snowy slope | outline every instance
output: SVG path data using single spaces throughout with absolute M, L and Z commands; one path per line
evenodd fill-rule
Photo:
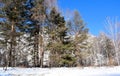
M 53 69 L 47 68 L 43 68 L 45 69 L 39 68 L 8 68 L 8 70 L 6 71 L 3 70 L 3 68 L 0 68 L 0 76 L 120 76 L 120 66 L 116 67 L 92 67 L 78 68 L 51 68 Z

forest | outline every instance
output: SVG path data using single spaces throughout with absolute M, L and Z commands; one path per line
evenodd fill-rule
M 116 18 L 112 19 L 108 17 L 105 22 L 106 32 L 102 32 L 97 36 L 95 36 L 89 33 L 89 29 L 86 25 L 86 23 L 82 18 L 80 14 L 81 13 L 76 10 L 72 11 L 71 17 L 68 19 L 62 14 L 57 4 L 57 0 L 0 0 L 0 67 L 42 67 L 40 68 L 49 67 L 76 67 L 97 66 L 115 66 L 120 65 L 120 23 Z

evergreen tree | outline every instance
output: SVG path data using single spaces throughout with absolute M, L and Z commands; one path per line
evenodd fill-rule
M 50 41 L 47 48 L 48 48 L 49 51 L 50 49 L 50 65 L 55 67 L 62 66 L 66 66 L 64 65 L 68 66 L 72 66 L 72 64 L 73 64 L 75 60 L 74 56 L 71 55 L 71 51 L 73 50 L 73 47 L 69 40 L 69 37 L 67 35 L 67 29 L 65 25 L 65 22 L 64 17 L 62 17 L 58 11 L 57 12 L 56 8 L 53 8 L 50 13 L 49 20 L 49 25 L 48 27 L 49 31 L 48 29 L 49 33 Z
M 8 65 L 11 66 L 16 66 L 16 60 L 15 62 L 16 58 L 16 53 L 15 48 L 17 44 L 16 39 L 18 37 L 22 34 L 21 33 L 19 30 L 19 26 L 18 26 L 21 19 L 22 18 L 20 14 L 21 14 L 22 10 L 22 8 L 23 2 L 26 0 L 17 1 L 19 0 L 10 0 L 8 1 L 4 0 L 5 4 L 5 7 L 2 9 L 5 11 L 5 15 L 4 15 L 6 19 L 7 23 L 3 24 L 5 25 L 1 27 L 3 28 L 2 31 L 2 35 L 3 35 L 5 40 L 9 43 L 9 49 L 7 50 L 9 50 L 8 54 L 9 52 L 8 56 L 9 54 Z

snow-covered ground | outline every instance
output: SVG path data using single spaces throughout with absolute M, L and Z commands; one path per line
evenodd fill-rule
M 16 68 L 18 67 L 14 68 L 8 68 L 8 70 L 6 71 L 3 70 L 3 68 L 0 68 L 0 76 L 120 76 L 120 66 L 116 66 L 118 67 L 92 67 L 78 68 L 50 68 L 52 69 L 48 68 Z

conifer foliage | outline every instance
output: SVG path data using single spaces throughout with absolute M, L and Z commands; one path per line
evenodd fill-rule
M 15 61 L 16 57 L 16 53 L 15 49 L 16 51 L 15 46 L 16 48 L 17 44 L 16 38 L 20 36 L 21 34 L 19 31 L 19 26 L 18 26 L 21 19 L 22 19 L 21 14 L 22 10 L 22 6 L 23 4 L 22 3 L 26 0 L 17 1 L 19 0 L 8 0 L 10 1 L 3 0 L 5 4 L 5 5 L 3 9 L 4 13 L 5 11 L 4 18 L 6 18 L 6 22 L 4 24 L 3 22 L 2 29 L 2 35 L 5 40 L 6 45 L 9 45 L 5 47 L 9 48 L 7 49 L 8 51 L 8 57 L 9 55 L 8 59 L 9 57 L 8 62 L 8 66 L 16 66 L 16 62 Z
M 112 21 L 108 18 L 106 21 L 107 29 L 108 33 L 102 33 L 98 36 L 94 36 L 90 34 L 88 29 L 86 26 L 86 24 L 77 10 L 73 11 L 74 12 L 70 14 L 70 18 L 68 18 L 62 13 L 61 13 L 57 4 L 57 0 L 0 0 L 0 67 L 22 67 L 65 67 L 86 66 L 91 66 L 96 65 L 94 66 L 113 65 L 120 65 L 120 56 L 119 58 L 120 52 L 120 22 L 116 19 Z
M 91 54 L 88 48 L 88 42 L 87 44 L 88 34 L 88 30 L 78 11 L 74 11 L 74 14 L 73 14 L 71 19 L 67 21 L 65 17 L 59 12 L 59 8 L 55 6 L 52 6 L 58 1 L 52 0 L 49 1 L 47 0 L 2 0 L 3 5 L 4 5 L 0 10 L 2 12 L 0 15 L 5 21 L 4 22 L 0 22 L 0 47 L 2 47 L 0 54 L 5 54 L 5 56 L 0 59 L 0 66 L 4 64 L 6 66 L 12 67 L 21 66 L 28 67 L 26 66 L 39 67 L 43 67 L 47 66 L 52 67 L 62 67 L 67 66 L 65 67 L 83 66 L 87 64 L 88 59 L 87 59 Z M 18 46 L 22 47 L 19 51 Z M 48 56 L 47 58 L 46 60 L 46 56 Z M 24 60 L 24 62 L 22 61 L 20 60 Z M 55 3 L 52 5 L 50 4 Z M 21 59 L 17 59 L 20 58 L 21 56 Z M 17 55 L 21 54 L 20 55 L 20 56 Z M 21 45 L 26 45 L 24 46 Z

